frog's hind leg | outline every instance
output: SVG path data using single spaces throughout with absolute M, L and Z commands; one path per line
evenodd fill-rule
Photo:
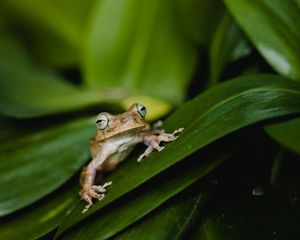
M 91 190 L 91 186 L 93 183 L 96 171 L 96 170 L 93 166 L 93 164 L 89 164 L 88 166 L 83 168 L 80 178 L 81 189 L 79 193 L 80 196 L 87 204 L 83 210 L 82 213 L 83 213 L 89 209 L 92 205 L 93 204 L 92 200 L 93 198 L 97 198 L 97 199 L 101 197 L 99 194 L 92 189 Z

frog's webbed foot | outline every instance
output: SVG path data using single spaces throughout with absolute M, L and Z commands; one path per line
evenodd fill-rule
M 175 135 L 183 131 L 185 129 L 183 128 L 178 128 L 180 129 L 176 129 L 172 134 L 173 135 Z
M 93 204 L 92 199 L 95 198 L 99 199 L 105 197 L 100 195 L 102 194 L 98 194 L 91 188 L 85 188 L 81 190 L 79 194 L 82 200 L 83 199 L 86 203 L 87 201 L 87 203 L 83 210 L 82 209 L 82 213 L 86 212 Z
M 157 132 L 157 130 L 154 130 L 154 133 L 150 135 L 146 135 L 144 138 L 144 144 L 146 144 L 148 146 L 144 153 L 140 155 L 137 161 L 139 162 L 142 161 L 143 158 L 149 156 L 151 152 L 155 151 L 153 150 L 161 151 L 165 148 L 159 144 L 162 142 L 169 142 L 173 141 L 179 137 L 175 135 L 185 130 L 183 129 L 185 128 L 178 128 L 180 129 L 176 129 L 173 133 L 166 133 L 163 131 Z
M 99 200 L 100 201 L 105 197 L 106 187 L 112 184 L 112 182 L 108 182 L 102 185 L 93 185 L 89 187 L 86 187 L 82 188 L 79 194 L 81 198 L 82 199 L 87 202 L 87 204 L 82 211 L 82 213 L 86 212 L 93 204 L 92 199 L 94 198 Z

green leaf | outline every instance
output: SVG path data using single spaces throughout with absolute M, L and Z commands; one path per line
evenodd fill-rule
M 176 240 L 183 239 L 184 234 L 189 230 L 195 220 L 198 216 L 199 212 L 203 207 L 207 199 L 206 193 L 202 193 L 197 196 L 191 197 L 187 197 L 184 199 L 175 200 L 175 202 L 170 203 L 162 209 L 160 209 L 151 215 L 147 217 L 137 224 L 131 227 L 124 232 L 116 236 L 115 239 L 122 240 L 139 239 L 142 235 L 144 239 L 169 239 Z
M 175 4 L 176 10 L 178 13 L 178 25 L 181 26 L 183 32 L 192 40 L 199 44 L 204 45 L 209 45 L 213 34 L 221 18 L 224 7 L 222 1 L 216 0 L 177 0 L 172 2 Z
M 216 31 L 213 36 L 210 47 L 209 55 L 210 59 L 210 74 L 209 83 L 211 86 L 217 83 L 223 71 L 227 64 L 236 60 L 240 58 L 250 54 L 251 50 L 243 34 L 237 24 L 227 12 L 225 12 Z
M 282 1 L 278 0 L 271 1 L 267 0 L 245 0 L 241 1 L 237 0 L 224 0 L 227 6 L 232 14 L 253 43 L 263 56 L 276 71 L 295 80 L 300 80 L 300 55 L 298 54 L 300 51 L 300 36 L 298 24 L 296 19 L 299 19 L 300 15 L 299 1 L 297 0 Z
M 179 31 L 175 13 L 173 10 L 173 1 L 170 0 L 164 1 L 155 0 L 151 1 L 142 1 L 136 0 L 128 1 L 108 0 L 100 0 L 95 7 L 87 34 L 87 38 L 83 50 L 83 67 L 85 80 L 88 86 L 104 89 L 109 88 L 118 88 L 123 92 L 135 95 L 137 94 L 150 96 L 164 99 L 174 103 L 181 101 L 193 72 L 194 72 L 197 55 L 197 47 L 193 44 Z
M 4 14 L 6 18 L 10 20 L 11 27 L 17 29 L 19 34 L 26 43 L 32 52 L 38 56 L 43 61 L 54 65 L 65 66 L 72 65 L 78 62 L 79 58 L 79 52 L 82 40 L 82 32 L 84 31 L 87 18 L 91 8 L 93 0 L 60 0 L 46 0 L 42 1 L 36 0 L 13 0 L 1 3 L 1 8 L 5 9 Z
M 10 40 L 6 40 L 0 39 L 0 112 L 5 115 L 23 118 L 34 117 L 80 109 L 90 105 L 98 103 L 104 99 L 109 99 L 109 96 L 104 97 L 104 94 L 94 91 L 88 91 L 84 89 L 80 89 L 64 81 L 53 73 L 44 69 L 40 68 L 32 63 L 30 59 L 20 45 Z
M 0 226 L 1 238 L 6 239 L 22 240 L 25 239 L 36 239 L 44 235 L 52 230 L 57 227 L 65 213 L 67 209 L 71 206 L 77 195 L 78 188 L 77 184 L 70 186 L 70 184 L 62 185 L 62 188 L 34 204 L 22 210 L 17 212 L 15 215 L 11 215 L 0 219 Z
M 170 172 L 169 172 L 162 178 L 157 179 L 145 188 L 140 190 L 136 193 L 134 195 L 132 199 L 126 199 L 117 204 L 109 211 L 104 212 L 100 211 L 94 217 L 93 215 L 94 220 L 87 222 L 83 222 L 80 226 L 71 230 L 62 236 L 63 239 L 105 239 L 110 237 L 144 216 L 162 204 L 170 198 L 207 174 L 223 162 L 226 156 L 225 155 L 220 157 L 209 158 L 206 156 L 202 156 L 205 158 L 205 162 L 199 164 L 199 161 L 191 161 L 187 164 L 178 166 Z M 132 161 L 133 168 L 136 163 L 134 158 Z M 127 172 L 123 167 L 120 171 Z M 76 204 L 77 209 L 82 204 Z M 172 177 L 176 174 L 176 178 Z M 110 225 L 106 223 L 110 221 Z
M 267 119 L 288 114 L 300 112 L 300 84 L 296 82 L 286 80 L 274 75 L 249 75 L 232 80 L 219 85 L 205 92 L 182 106 L 166 120 L 164 127 L 168 132 L 180 127 L 186 128 L 176 141 L 167 145 L 164 151 L 152 153 L 143 163 L 134 165 L 127 163 L 123 164 L 122 170 L 113 172 L 108 179 L 113 181 L 114 185 L 109 190 L 107 195 L 102 201 L 98 202 L 88 211 L 84 214 L 81 214 L 83 204 L 72 211 L 67 217 L 60 227 L 60 233 L 95 212 L 148 180 L 186 157 L 196 151 L 206 146 L 210 143 L 232 132 L 249 125 Z
M 300 154 L 300 118 L 298 118 L 286 122 L 273 124 L 269 125 L 265 127 L 266 132 L 274 139 L 286 148 L 291 150 L 298 154 Z
M 90 138 L 94 133 L 94 127 L 90 120 L 85 119 L 57 126 L 22 137 L 11 140 L 0 146 L 0 191 L 5 194 L 0 194 L 0 216 L 4 216 L 30 204 L 56 189 L 74 174 L 84 163 L 89 157 L 88 143 Z

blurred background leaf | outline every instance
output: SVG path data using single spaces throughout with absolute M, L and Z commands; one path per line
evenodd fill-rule
M 127 93 L 136 95 L 137 93 L 151 96 L 167 100 L 173 103 L 178 103 L 182 100 L 192 75 L 195 70 L 197 55 L 197 46 L 193 45 L 178 29 L 176 18 L 176 14 L 172 1 L 168 0 L 160 1 L 156 0 L 144 2 L 136 0 L 121 2 L 114 0 L 102 0 L 97 3 L 94 9 L 83 50 L 83 66 L 84 78 L 87 85 L 91 87 L 105 88 L 118 88 Z
M 216 84 L 220 78 L 223 70 L 228 64 L 238 59 L 246 56 L 251 53 L 251 49 L 244 35 L 241 31 L 239 27 L 229 14 L 228 12 L 224 12 L 222 19 L 215 32 L 212 41 L 210 45 L 209 54 L 210 65 L 209 78 L 209 85 L 212 86 Z
M 72 111 L 95 104 L 110 98 L 109 96 L 104 97 L 104 92 L 103 94 L 97 91 L 90 91 L 76 87 L 65 81 L 52 71 L 42 67 L 33 63 L 20 44 L 10 39 L 0 39 L 0 113 L 11 116 L 25 118 Z
M 56 0 L 47 0 L 43 1 L 33 0 L 13 0 L 11 1 L 3 1 L 0 5 L 3 9 L 3 13 L 9 20 L 11 27 L 23 40 L 31 51 L 39 60 L 52 65 L 62 67 L 69 67 L 79 63 L 80 61 L 80 49 L 86 23 L 89 16 L 90 10 L 94 1 L 92 0 L 74 0 L 76 1 L 64 0 L 60 1 Z
M 225 8 L 222 1 L 214 0 L 176 0 L 174 5 L 175 5 L 177 13 L 178 25 L 181 26 L 180 30 L 184 32 L 189 39 L 203 46 L 207 46 L 209 45 L 215 30 L 221 19 L 222 14 Z

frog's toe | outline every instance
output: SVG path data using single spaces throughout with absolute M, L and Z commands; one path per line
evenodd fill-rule
M 81 191 L 79 195 L 81 196 L 81 200 L 82 199 L 86 202 L 91 206 L 93 204 L 92 201 L 93 198 L 97 199 L 101 199 L 103 198 L 102 194 L 97 194 L 99 193 L 94 190 L 96 189 L 93 189 L 93 185 L 91 188 L 87 188 L 82 190 Z
M 180 129 L 176 129 L 173 133 L 173 134 L 177 134 L 182 132 L 184 129 L 185 128 L 178 128 Z
M 111 180 L 110 182 L 107 182 L 102 185 L 95 185 L 91 186 L 91 190 L 92 189 L 97 193 L 102 193 L 106 192 L 106 187 L 110 186 L 112 184 Z
M 84 213 L 93 205 L 91 204 L 87 204 L 82 211 L 82 213 Z
M 94 198 L 99 199 L 100 198 L 100 194 L 96 193 L 94 190 L 90 189 L 89 194 L 89 196 L 93 199 Z
M 100 201 L 101 200 L 105 197 L 105 194 L 101 193 L 99 193 L 99 194 L 94 191 L 92 192 L 91 193 L 92 198 L 96 199 Z
M 97 193 L 102 193 L 106 192 L 106 189 L 102 187 L 104 186 L 99 185 L 94 185 L 90 187 Z
M 83 210 L 82 209 L 82 213 L 86 212 L 89 208 L 93 205 L 92 198 L 87 192 L 80 192 L 81 199 L 82 199 L 87 203 Z
M 171 141 L 175 141 L 179 136 L 174 136 L 169 140 Z

